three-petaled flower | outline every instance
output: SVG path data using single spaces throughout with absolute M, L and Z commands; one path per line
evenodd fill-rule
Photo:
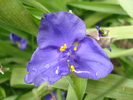
M 85 35 L 86 33 L 86 28 L 84 23 L 82 20 L 72 13 L 61 11 L 57 13 L 51 13 L 45 14 L 45 17 L 41 19 L 41 23 L 39 28 L 39 32 L 37 36 L 37 39 L 38 47 L 33 54 L 31 59 L 27 66 L 27 71 L 29 72 L 25 77 L 25 82 L 29 84 L 30 83 L 34 83 L 35 86 L 38 86 L 45 81 L 51 84 L 52 84 L 64 76 L 71 72 L 73 72 L 78 76 L 84 78 L 98 79 L 106 76 L 112 71 L 113 67 L 112 62 L 111 64 L 110 60 L 107 55 L 97 42 L 92 38 Z
M 27 40 L 18 36 L 18 35 L 11 33 L 10 36 L 10 41 L 11 39 L 14 43 L 18 43 L 18 47 L 22 50 L 26 49 L 27 44 Z

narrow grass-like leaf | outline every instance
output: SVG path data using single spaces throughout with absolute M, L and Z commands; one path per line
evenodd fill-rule
M 126 74 L 129 78 L 133 79 L 133 63 L 126 58 L 122 57 L 118 59 L 120 60 L 120 61 L 125 70 Z
M 133 0 L 118 0 L 123 9 L 126 11 L 129 16 L 133 18 L 133 9 L 132 11 L 133 7 Z
M 112 14 L 102 13 L 95 13 L 91 15 L 84 20 L 84 21 L 86 25 L 86 27 L 90 27 L 94 25 L 98 22 L 107 17 L 111 15 Z
M 36 35 L 38 31 L 38 28 L 36 24 L 32 18 L 30 14 L 23 6 L 20 1 L 16 0 L 0 0 L 0 22 L 2 22 L 9 25 L 19 29 L 27 32 L 33 35 Z
M 1 60 L 0 60 L 2 64 L 6 64 L 14 62 L 14 63 L 21 64 L 27 64 L 27 59 L 25 59 L 18 57 L 7 57 L 9 58 L 4 59 L 6 58 L 1 58 Z
M 69 85 L 68 88 L 67 99 L 65 100 L 69 100 L 73 99 L 78 100 L 79 99 L 75 90 L 73 81 L 69 75 L 67 75 L 66 77 L 65 75 L 67 82 L 68 80 Z
M 38 2 L 47 7 L 50 11 L 51 12 L 64 11 L 68 11 L 67 7 L 66 6 L 66 0 L 37 0 Z
M 82 100 L 83 97 L 87 86 L 87 79 L 85 78 L 81 78 L 77 76 L 71 75 L 72 80 L 74 85 L 73 84 L 74 88 L 74 89 L 77 95 L 78 99 L 78 100 Z
M 77 97 L 77 96 L 72 86 L 69 84 L 67 94 L 66 100 L 79 100 Z
M 108 13 L 117 14 L 127 15 L 127 13 L 120 7 L 122 6 L 111 4 L 106 3 L 108 4 L 104 3 L 94 2 L 69 2 L 68 5 L 70 5 L 74 7 L 77 7 L 82 9 L 95 11 L 100 12 Z
M 45 83 L 43 84 L 42 84 L 38 87 L 37 88 L 33 88 L 31 92 L 30 90 L 29 92 L 24 94 L 17 98 L 17 100 L 40 100 L 40 98 L 47 94 L 48 94 L 49 91 L 47 85 L 46 87 L 46 83 Z
M 124 77 L 115 75 L 112 74 L 111 76 L 111 74 L 106 77 L 98 80 L 90 80 L 88 81 L 88 85 L 86 91 L 87 93 L 91 93 L 95 95 L 103 96 L 111 98 L 115 98 L 119 100 L 132 100 L 133 96 L 133 91 L 132 93 L 133 87 L 133 80 L 128 79 Z M 97 98 L 93 99 L 96 100 L 97 100 Z
M 0 52 L 1 52 L 7 55 L 18 57 L 25 58 L 25 59 L 29 59 L 31 55 L 31 54 L 24 51 L 22 51 L 18 48 L 16 48 L 12 46 L 1 40 L 0 41 L 0 47 L 1 45 Z
M 8 31 L 8 36 L 6 37 L 9 37 L 9 35 L 11 32 L 18 35 L 19 36 L 23 38 L 27 38 L 27 35 L 28 33 L 19 29 L 9 25 L 2 22 L 0 22 L 0 27 Z M 0 33 L 3 33 L 1 31 L 0 31 Z M 2 34 L 0 34 L 1 36 Z
M 133 54 L 133 48 L 129 49 L 125 49 L 119 48 L 112 44 L 111 46 L 112 52 L 108 51 L 110 50 L 105 49 L 105 50 L 111 59 L 112 58 L 121 57 L 126 56 L 130 56 L 128 55 L 132 56 Z
M 69 84 L 66 79 L 66 77 L 64 77 L 62 78 L 50 86 L 52 86 L 52 87 L 62 89 L 67 90 L 67 89 L 69 85 Z M 61 88 L 59 88 L 59 87 L 60 87 Z
M 119 27 L 114 27 L 104 28 L 108 30 L 109 30 L 109 36 L 114 37 L 112 36 L 117 36 L 117 40 L 124 39 L 133 39 L 133 26 L 121 26 Z
M 37 100 L 34 95 L 32 91 L 31 91 L 27 93 L 22 95 L 18 98 L 16 99 L 19 100 Z
M 84 100 L 93 100 L 97 97 L 99 98 L 96 99 L 99 100 L 104 100 L 104 97 L 99 97 L 98 96 L 99 95 L 95 95 L 90 93 L 88 94 L 87 95 Z
M 12 71 L 10 83 L 12 87 L 19 87 L 19 88 L 23 87 L 21 88 L 26 87 L 32 87 L 34 86 L 30 84 L 26 84 L 24 81 L 24 76 L 25 76 L 27 72 L 26 73 L 26 68 L 22 68 L 18 67 L 20 68 L 14 68 Z
M 7 97 L 1 100 L 16 100 L 16 99 L 18 95 L 13 95 L 8 97 Z
M 3 76 L 0 72 L 0 84 L 10 79 L 11 73 L 9 72 L 4 72 Z
M 57 89 L 56 93 L 58 98 L 58 100 L 63 100 L 64 96 L 64 95 L 61 89 Z
M 35 0 L 21 0 L 22 2 L 28 5 L 32 6 L 41 10 L 45 13 L 49 13 L 50 11 L 44 6 L 37 1 Z
M 36 18 L 40 20 L 43 16 L 44 18 L 44 12 L 40 10 L 35 8 L 27 7 L 27 11 L 28 9 L 30 13 Z
M 6 97 L 6 93 L 4 89 L 1 87 L 0 88 L 0 99 L 4 99 L 2 98 Z
M 97 2 L 107 3 L 110 4 L 114 4 L 119 5 L 118 1 L 116 0 L 99 0 L 101 1 L 95 1 Z M 96 2 L 94 1 L 92 1 L 94 2 Z
M 101 27 L 101 28 L 109 30 L 109 36 L 112 37 L 117 36 L 117 40 L 126 39 L 133 39 L 133 26 L 121 26 L 119 27 Z M 87 31 L 95 30 L 97 29 L 93 28 L 91 29 L 87 29 Z
M 98 95 L 98 99 L 97 97 L 93 100 L 98 100 L 99 96 L 101 97 L 102 96 L 104 97 L 115 98 L 119 100 L 132 100 L 133 96 L 133 91 L 132 93 L 133 85 L 133 80 L 129 79 L 126 78 L 118 75 L 110 74 L 106 77 L 98 80 L 94 80 L 88 79 L 88 85 L 86 89 L 86 93 L 90 94 L 88 93 L 90 93 L 94 95 Z M 64 81 L 63 85 L 66 84 L 66 85 L 68 84 Z M 58 88 L 60 88 L 61 86 L 63 84 L 60 84 L 60 85 Z M 67 87 L 64 87 L 64 89 L 67 89 Z M 58 83 L 59 82 L 55 83 L 58 84 Z M 57 87 L 55 85 L 56 89 Z

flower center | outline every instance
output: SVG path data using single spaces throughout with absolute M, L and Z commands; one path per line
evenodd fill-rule
M 62 51 L 62 52 L 66 50 L 67 49 L 67 45 L 65 43 L 64 45 L 60 47 L 60 51 Z
M 64 58 L 64 61 L 66 61 L 68 65 L 68 67 L 70 70 L 70 71 L 74 72 L 75 70 L 74 64 L 73 66 L 72 64 L 73 58 L 74 60 L 76 56 L 75 53 L 77 51 L 77 47 L 72 45 L 72 46 L 68 48 L 67 44 L 64 44 L 64 45 L 59 48 L 59 49 L 61 53 L 59 58 L 61 59 L 58 61 L 62 61 Z
M 59 48 L 60 52 L 70 55 L 70 54 L 74 54 L 72 53 L 74 52 L 78 49 L 77 48 L 76 46 L 72 46 L 68 48 L 67 44 L 65 44 Z

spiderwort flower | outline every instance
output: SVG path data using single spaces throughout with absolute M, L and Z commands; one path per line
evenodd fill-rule
M 18 47 L 22 50 L 26 49 L 27 44 L 27 40 L 20 37 L 12 33 L 10 35 L 10 41 L 11 39 L 14 43 L 18 43 Z
M 51 84 L 55 83 L 58 80 L 64 76 L 71 72 L 75 73 L 78 76 L 84 78 L 98 79 L 106 76 L 112 71 L 113 67 L 112 62 L 111 64 L 110 60 L 107 55 L 104 51 L 100 46 L 93 38 L 86 36 L 86 28 L 84 23 L 82 20 L 72 13 L 61 11 L 57 13 L 51 13 L 45 14 L 45 17 L 41 19 L 41 23 L 39 28 L 39 32 L 37 36 L 37 39 L 38 47 L 33 54 L 27 66 L 27 71 L 29 72 L 25 77 L 25 82 L 29 84 L 30 83 L 34 83 L 35 86 L 38 86 L 45 81 Z M 79 45 L 74 45 L 75 43 Z
M 58 100 L 58 97 L 57 92 L 53 91 L 54 92 L 49 92 L 51 93 L 44 96 L 44 100 L 56 100 L 54 99 Z M 67 100 L 65 99 L 66 97 L 66 92 L 63 91 L 61 95 L 62 99 L 63 100 Z

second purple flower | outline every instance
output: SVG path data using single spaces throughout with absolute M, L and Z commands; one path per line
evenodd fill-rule
M 18 43 L 18 47 L 22 50 L 26 49 L 27 43 L 28 41 L 26 39 L 22 38 L 15 34 L 11 33 L 10 36 L 10 40 L 14 42 L 14 43 Z

